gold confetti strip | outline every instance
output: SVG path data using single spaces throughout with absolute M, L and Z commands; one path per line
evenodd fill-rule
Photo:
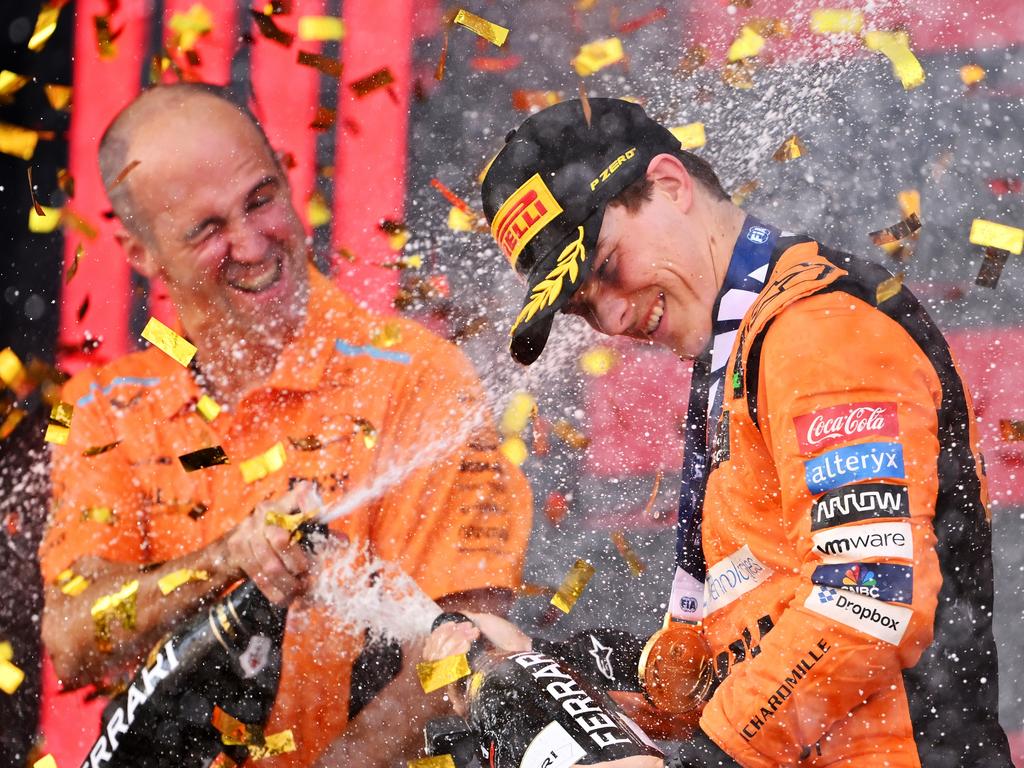
M 701 122 L 695 122 L 689 124 L 670 128 L 670 131 L 680 142 L 681 147 L 685 150 L 695 149 L 704 146 L 706 142 L 705 125 Z
M 76 596 L 80 594 L 88 588 L 90 582 L 82 576 L 74 573 L 70 568 L 61 572 L 57 578 L 57 583 L 62 593 L 69 596 Z
M 33 768 L 58 768 L 55 758 L 52 755 L 48 754 L 33 763 Z
M 1006 251 L 991 247 L 985 248 L 985 255 L 977 277 L 974 283 L 980 287 L 989 288 L 996 288 L 1004 266 L 1010 254 Z
M 245 745 L 262 741 L 262 729 L 258 726 L 245 724 L 232 716 L 218 706 L 215 706 L 211 718 L 211 724 L 221 735 L 221 742 L 225 745 Z
M 976 85 L 984 80 L 986 76 L 986 72 L 981 66 L 974 64 L 969 64 L 960 68 L 960 76 L 963 83 L 969 87 Z
M 113 525 L 115 521 L 114 512 L 110 507 L 90 507 L 82 510 L 82 521 L 91 521 L 109 525 Z
M 321 227 L 326 225 L 332 220 L 332 214 L 324 196 L 320 191 L 314 191 L 311 195 L 307 203 L 307 218 L 309 225 L 313 228 Z
M 264 453 L 239 463 L 239 468 L 242 474 L 244 482 L 251 483 L 263 478 L 279 470 L 284 466 L 286 459 L 285 449 L 283 442 L 278 442 Z
M 588 76 L 624 59 L 625 55 L 621 41 L 618 37 L 610 37 L 583 45 L 571 62 L 577 74 L 582 77 Z
M 184 52 L 193 50 L 200 38 L 213 30 L 213 16 L 207 8 L 200 3 L 196 3 L 186 12 L 175 12 L 169 22 L 169 27 L 175 34 L 175 47 Z
M 783 142 L 773 155 L 773 159 L 777 162 L 784 162 L 801 157 L 804 153 L 805 149 L 797 135 L 793 134 Z
M 230 460 L 221 446 L 217 445 L 204 448 L 177 456 L 185 472 L 189 473 L 219 465 L 229 464 Z
M 361 435 L 363 440 L 364 445 L 367 449 L 371 450 L 376 447 L 378 440 L 377 431 L 371 422 L 363 418 L 355 418 L 353 423 L 356 434 Z
M 981 219 L 973 219 L 969 239 L 972 244 L 980 245 L 1011 252 L 1016 255 L 1020 255 L 1024 249 L 1024 229 L 1019 228 Z
M 285 513 L 269 510 L 265 514 L 265 523 L 285 529 L 290 533 L 294 533 L 302 523 L 311 518 L 311 516 L 303 512 Z
M 876 305 L 880 305 L 886 301 L 898 295 L 901 290 L 903 283 L 904 275 L 899 273 L 879 283 L 876 290 Z
M 573 450 L 582 450 L 587 448 L 590 444 L 590 439 L 582 432 L 566 420 L 559 420 L 554 424 L 553 429 L 554 434 Z
M 692 75 L 700 68 L 706 64 L 709 58 L 709 53 L 707 48 L 702 45 L 694 45 L 689 48 L 681 59 L 678 68 L 679 74 L 683 77 L 688 77 Z
M 863 38 L 865 46 L 886 56 L 891 62 L 894 73 L 899 79 L 906 90 L 910 90 L 923 84 L 926 76 L 918 60 L 909 47 L 909 36 L 904 32 L 870 31 L 865 33 Z
M 811 11 L 810 30 L 817 34 L 852 34 L 859 35 L 863 28 L 864 19 L 861 11 L 857 10 L 819 8 Z
M 391 348 L 401 343 L 402 337 L 401 326 L 395 322 L 386 322 L 383 327 L 375 331 L 371 339 L 371 343 L 376 347 L 386 349 Z
M 101 60 L 110 60 L 116 58 L 118 51 L 115 41 L 121 32 L 113 33 L 111 26 L 111 15 L 101 16 L 93 16 L 98 54 Z
M 31 233 L 38 234 L 48 234 L 54 232 L 60 225 L 62 221 L 62 209 L 39 205 L 37 210 L 34 206 L 29 212 L 28 228 Z
M 411 760 L 407 764 L 408 768 L 457 768 L 453 758 L 450 754 L 445 754 Z
M 622 531 L 615 531 L 611 533 L 611 538 L 619 553 L 626 562 L 630 570 L 634 576 L 639 577 L 646 570 L 646 565 L 641 561 L 636 553 L 630 545 Z
M 27 161 L 32 159 L 38 141 L 41 137 L 39 132 L 26 128 L 6 123 L 0 122 L 0 152 L 20 158 Z
M 0 690 L 9 695 L 13 695 L 20 686 L 23 681 L 25 676 L 22 670 L 13 663 L 13 648 L 7 640 L 0 643 Z
M 137 596 L 140 582 L 136 579 L 126 583 L 117 592 L 101 597 L 95 601 L 91 608 L 91 612 L 94 623 L 94 631 L 97 647 L 103 652 L 110 652 L 112 648 L 111 628 L 115 622 L 120 624 L 124 629 L 131 630 L 135 628 L 136 622 Z
M 919 190 L 904 190 L 898 193 L 897 200 L 902 214 L 905 218 L 909 218 L 912 214 L 919 217 L 921 212 L 921 199 Z
M 425 693 L 430 693 L 457 681 L 471 674 L 471 671 L 466 654 L 462 653 L 449 656 L 436 661 L 418 662 L 417 667 L 417 673 L 421 687 Z
M 563 93 L 556 91 L 526 90 L 519 89 L 512 92 L 512 107 L 518 111 L 529 111 L 546 108 L 560 102 L 563 97 Z M 481 183 L 494 158 L 492 158 L 478 178 Z
M 141 335 L 143 339 L 147 340 L 182 366 L 187 367 L 195 355 L 197 348 L 154 317 L 151 316 Z
M 113 181 L 111 185 L 111 190 L 123 183 L 127 178 L 141 163 L 141 161 L 134 159 L 129 162 L 118 174 Z
M 83 457 L 91 457 L 103 454 L 112 450 L 118 446 L 121 442 L 120 440 L 103 445 L 90 447 L 81 452 Z
M 479 215 L 474 213 L 468 214 L 453 204 L 449 210 L 447 225 L 452 231 L 467 232 L 485 232 L 489 231 Z
M 335 125 L 337 117 L 337 110 L 321 106 L 316 109 L 318 110 L 309 126 L 312 130 L 320 131 L 325 131 L 329 130 Z
M 580 559 L 576 561 L 563 580 L 556 593 L 551 599 L 550 603 L 566 614 L 570 612 L 580 597 L 587 584 L 595 572 L 595 568 L 585 560 Z
M 921 228 L 922 224 L 917 214 L 911 213 L 908 217 L 894 225 L 881 230 L 869 233 L 869 237 L 874 245 L 881 245 L 895 242 L 915 236 Z
M 1024 421 L 1018 420 L 1001 419 L 999 423 L 1001 439 L 1005 441 L 1024 441 Z
M 25 86 L 31 79 L 30 77 L 17 74 L 9 70 L 2 70 L 0 73 L 0 97 L 7 97 L 11 96 Z
M 314 68 L 326 75 L 339 79 L 343 71 L 342 63 L 338 60 L 324 55 L 311 53 L 304 51 L 298 51 L 297 64 Z
M 542 585 L 534 583 L 524 583 L 516 589 L 517 594 L 527 597 L 533 597 L 554 595 L 556 591 L 554 588 L 547 585 Z
M 210 768 L 236 768 L 237 763 L 224 753 L 219 753 L 210 765 Z
M 65 277 L 65 285 L 69 284 L 70 282 L 76 275 L 82 258 L 85 254 L 84 245 L 78 244 L 71 264 Z
M 43 4 L 37 18 L 35 28 L 27 46 L 31 51 L 40 52 L 55 31 L 61 8 L 66 4 L 68 0 L 51 0 Z
M 586 90 L 582 79 L 579 84 L 579 88 L 578 90 L 585 121 L 588 128 L 591 127 L 592 115 L 592 110 Z
M 62 445 L 67 443 L 69 435 L 74 406 L 68 403 L 63 402 L 59 402 L 53 406 L 50 415 L 50 422 L 47 426 L 46 432 L 44 436 L 45 441 Z
M 299 438 L 288 437 L 289 441 L 293 448 L 306 452 L 318 450 L 322 448 L 323 444 L 315 434 L 309 434 Z
M 498 47 L 503 46 L 507 39 L 510 30 L 474 14 L 464 9 L 459 9 L 454 18 L 453 23 L 460 25 L 472 31 L 477 35 Z
M 211 397 L 205 394 L 200 397 L 196 403 L 196 409 L 203 419 L 209 422 L 213 422 L 222 410 L 219 404 Z
M 537 403 L 534 397 L 526 391 L 518 391 L 511 396 L 502 413 L 499 425 L 500 433 L 506 437 L 519 436 L 524 431 L 537 407 Z
M 4 420 L 0 426 L 0 440 L 6 439 L 14 430 L 27 414 L 25 410 L 18 408 L 14 408 L 11 412 L 7 414 Z
M 643 512 L 644 517 L 657 518 L 655 507 L 658 497 L 660 487 L 663 477 L 664 472 L 660 469 L 656 472 L 654 484 L 650 495 Z
M 349 86 L 359 99 L 368 95 L 374 91 L 392 84 L 395 82 L 393 74 L 387 66 L 376 71 L 365 77 L 350 83 Z
M 504 439 L 499 446 L 500 451 L 510 462 L 516 466 L 522 466 L 528 457 L 528 450 L 525 442 L 519 437 L 510 437 Z
M 0 380 L 6 386 L 12 389 L 19 387 L 25 379 L 26 374 L 25 369 L 20 359 L 14 351 L 9 347 L 0 350 Z
M 294 40 L 294 35 L 279 28 L 276 24 L 271 15 L 261 13 L 255 9 L 250 9 L 250 13 L 257 26 L 259 31 L 262 36 L 285 47 L 291 46 Z
M 579 358 L 580 369 L 587 375 L 593 377 L 601 377 L 608 374 L 613 368 L 617 360 L 616 352 L 608 347 L 599 346 L 586 351 Z
M 183 568 L 172 572 L 158 580 L 158 586 L 163 595 L 168 595 L 185 584 L 196 581 L 208 581 L 210 577 L 207 571 L 187 568 Z
M 346 27 L 343 19 L 331 16 L 312 15 L 298 17 L 298 36 L 301 41 L 340 41 L 345 37 Z
M 252 744 L 248 745 L 249 756 L 252 760 L 257 761 L 287 753 L 294 752 L 297 748 L 292 730 L 288 729 L 280 732 L 266 736 L 263 744 Z
M 744 90 L 748 90 L 754 88 L 754 83 L 753 76 L 755 69 L 754 63 L 748 59 L 727 64 L 722 70 L 722 80 L 731 87 Z
M 727 55 L 727 60 L 731 63 L 751 58 L 759 54 L 767 41 L 759 34 L 749 26 L 745 25 L 741 29 L 739 34 L 728 50 Z
M 755 180 L 749 180 L 736 189 L 731 196 L 731 201 L 738 206 L 742 206 L 747 199 L 759 186 L 759 181 Z

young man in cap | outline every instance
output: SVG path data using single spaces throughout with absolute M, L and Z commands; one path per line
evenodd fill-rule
M 539 357 L 558 311 L 580 315 L 601 333 L 657 342 L 694 361 L 671 617 L 699 624 L 712 652 L 718 686 L 701 714 L 700 727 L 713 742 L 702 763 L 730 762 L 720 749 L 744 766 L 806 765 L 1011 766 L 1007 742 L 997 720 L 996 650 L 991 630 L 992 572 L 985 476 L 968 395 L 943 336 L 910 292 L 893 284 L 886 270 L 758 221 L 731 203 L 709 164 L 688 152 L 637 105 L 613 99 L 591 99 L 589 116 L 578 100 L 561 103 L 535 114 L 509 136 L 482 184 L 485 211 L 501 250 L 530 287 L 512 329 L 511 354 L 526 365 Z

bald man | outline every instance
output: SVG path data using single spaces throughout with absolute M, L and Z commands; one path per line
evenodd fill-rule
M 314 484 L 327 504 L 368 485 L 384 471 L 408 465 L 399 482 L 330 526 L 340 549 L 361 548 L 367 555 L 397 564 L 446 609 L 502 610 L 519 581 L 532 508 L 523 476 L 503 458 L 470 363 L 452 346 L 411 322 L 369 314 L 311 266 L 307 236 L 294 208 L 287 179 L 256 119 L 217 89 L 196 85 L 163 86 L 144 93 L 116 117 L 100 143 L 100 170 L 121 226 L 116 236 L 134 270 L 165 283 L 178 316 L 178 331 L 199 349 L 187 369 L 154 347 L 80 374 L 67 383 L 63 399 L 77 406 L 68 444 L 55 448 L 51 521 L 40 553 L 47 590 L 43 635 L 65 688 L 103 682 L 142 664 L 151 646 L 243 577 L 251 578 L 270 601 L 289 608 L 278 688 L 266 732 L 293 730 L 297 750 L 276 760 L 277 766 L 390 764 L 415 750 L 418 728 L 440 702 L 425 699 L 406 670 L 369 704 L 370 694 L 389 680 L 353 680 L 353 662 L 362 651 L 362 638 L 334 628 L 345 620 L 308 601 L 315 565 L 284 529 L 252 510 L 281 497 L 300 480 Z M 95 601 L 137 580 L 134 621 L 114 622 L 105 638 L 90 614 Z M 177 457 L 206 446 L 221 446 L 232 463 L 186 472 Z M 240 473 L 238 463 L 270 450 L 283 451 L 284 467 L 255 480 Z M 117 740 L 116 731 L 89 756 L 94 768 L 104 765 Z M 201 575 L 164 595 L 160 580 L 183 571 Z M 452 445 L 422 460 L 426 443 L 454 434 Z M 204 394 L 221 406 L 215 419 L 196 408 Z M 63 588 L 74 575 L 87 581 L 85 592 Z M 345 582 L 336 588 L 351 592 L 367 585 Z M 115 446 L 97 455 L 84 455 L 93 446 Z M 389 344 L 377 346 L 386 323 Z

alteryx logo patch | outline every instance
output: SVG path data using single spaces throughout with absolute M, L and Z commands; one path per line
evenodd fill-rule
M 908 492 L 906 486 L 886 483 L 864 483 L 855 485 L 841 487 L 822 496 L 811 504 L 811 530 L 816 531 L 838 525 L 870 519 L 883 518 L 910 518 Z
M 812 582 L 819 585 L 835 587 L 886 602 L 912 604 L 913 586 L 913 568 L 906 565 L 883 563 L 844 563 L 833 565 L 823 565 L 816 568 L 812 576 Z
M 805 462 L 805 477 L 809 491 L 816 495 L 859 480 L 887 478 L 903 479 L 905 474 L 902 445 L 898 443 L 873 442 L 832 450 L 820 456 Z

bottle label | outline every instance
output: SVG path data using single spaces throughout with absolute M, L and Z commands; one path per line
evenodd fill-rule
M 265 668 L 269 660 L 272 649 L 272 643 L 271 639 L 263 635 L 258 634 L 251 637 L 245 651 L 240 655 L 238 660 L 245 678 L 252 678 Z

